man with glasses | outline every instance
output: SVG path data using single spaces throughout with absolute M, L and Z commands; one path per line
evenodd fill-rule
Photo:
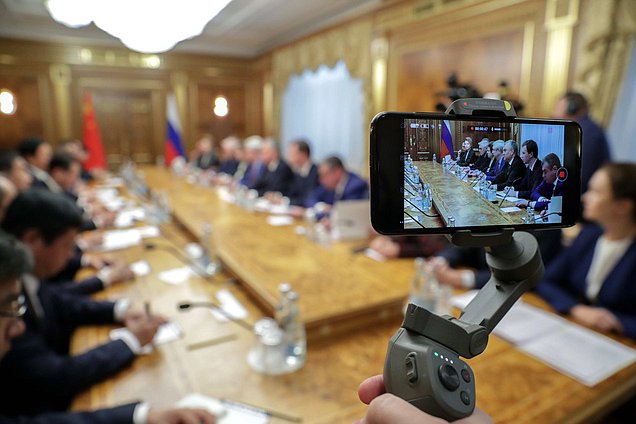
M 135 424 L 188 423 L 192 422 L 210 424 L 215 423 L 215 417 L 204 410 L 184 409 L 178 409 L 158 410 L 152 409 L 145 403 L 133 403 L 112 408 L 89 412 L 69 413 L 65 412 L 51 413 L 43 411 L 40 415 L 27 417 L 21 415 L 24 411 L 13 411 L 12 416 L 5 416 L 7 408 L 7 399 L 3 396 L 0 400 L 0 424 L 54 424 L 58 423 L 73 424 Z M 24 246 L 12 237 L 0 232 L 0 332 L 2 336 L 0 340 L 0 362 L 11 349 L 13 340 L 20 337 L 25 331 L 25 325 L 22 319 L 27 309 L 24 296 L 22 294 L 20 278 L 24 274 L 31 271 L 31 258 Z M 15 387 L 16 381 L 12 378 L 1 378 L 0 383 L 0 390 L 4 393 L 12 391 Z

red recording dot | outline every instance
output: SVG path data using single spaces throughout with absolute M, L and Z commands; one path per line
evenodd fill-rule
M 463 105 L 466 106 L 469 104 L 467 102 L 463 102 Z

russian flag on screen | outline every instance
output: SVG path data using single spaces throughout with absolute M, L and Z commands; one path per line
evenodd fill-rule
M 445 156 L 450 154 L 451 158 L 455 161 L 455 152 L 453 146 L 453 142 L 451 132 L 450 133 L 449 121 L 443 121 L 442 128 L 442 135 L 441 150 L 440 148 L 441 153 L 441 157 L 445 157 Z
M 169 166 L 174 159 L 179 156 L 185 157 L 185 154 L 182 141 L 182 132 L 178 114 L 178 112 L 175 95 L 170 93 L 167 98 L 167 137 L 165 145 L 165 163 Z

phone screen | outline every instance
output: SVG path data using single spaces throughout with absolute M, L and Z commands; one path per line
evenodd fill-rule
M 469 119 L 437 114 L 388 113 L 377 116 L 372 125 L 371 145 L 372 221 L 378 232 L 401 234 L 414 232 L 427 233 L 452 233 L 458 229 L 487 230 L 502 228 L 522 228 L 561 227 L 571 225 L 577 220 L 580 208 L 580 127 L 572 121 L 473 117 Z

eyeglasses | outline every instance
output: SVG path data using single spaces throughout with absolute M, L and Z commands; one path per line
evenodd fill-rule
M 11 310 L 0 310 L 0 317 L 13 318 L 21 318 L 25 313 L 27 309 L 27 305 L 26 304 L 24 295 L 20 295 L 17 299 L 11 302 Z

